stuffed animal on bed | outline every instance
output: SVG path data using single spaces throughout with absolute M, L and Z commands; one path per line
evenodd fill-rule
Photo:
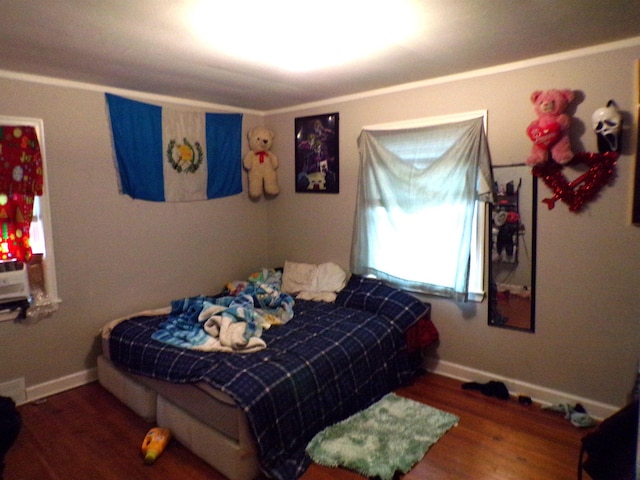
M 574 92 L 567 89 L 553 89 L 545 91 L 534 91 L 530 97 L 538 118 L 529 125 L 526 132 L 533 143 L 531 152 L 526 162 L 529 165 L 541 164 L 551 159 L 558 163 L 563 165 L 571 161 L 574 155 L 572 151 L 568 132 L 570 124 L 570 118 L 565 112 L 569 104 L 574 98 Z
M 256 199 L 262 196 L 263 192 L 267 195 L 274 196 L 279 195 L 279 189 L 277 179 L 276 170 L 278 167 L 278 159 L 276 155 L 269 151 L 273 143 L 274 133 L 265 127 L 258 126 L 250 130 L 247 135 L 250 151 L 243 159 L 243 166 L 248 173 L 249 191 L 249 195 L 252 199 Z

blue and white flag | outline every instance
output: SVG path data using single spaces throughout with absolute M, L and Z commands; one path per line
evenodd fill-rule
M 242 193 L 242 160 L 241 156 L 242 134 L 242 114 L 228 114 L 191 112 L 161 107 L 132 100 L 106 93 L 116 159 L 119 172 L 122 192 L 136 199 L 171 202 L 204 200 Z

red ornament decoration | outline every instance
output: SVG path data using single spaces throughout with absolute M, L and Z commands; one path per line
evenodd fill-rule
M 549 210 L 553 209 L 558 200 L 567 204 L 570 211 L 577 213 L 590 201 L 595 199 L 601 189 L 608 184 L 615 173 L 615 165 L 619 156 L 619 152 L 592 153 L 591 152 L 576 153 L 571 163 L 582 162 L 589 167 L 587 171 L 572 181 L 568 180 L 562 172 L 563 166 L 551 160 L 534 166 L 531 171 L 533 175 L 540 178 L 553 191 L 553 197 L 544 199 L 543 203 L 547 204 Z
M 43 175 L 42 160 L 36 132 L 33 126 L 0 126 L 0 261 L 14 260 L 21 261 L 28 261 L 32 256 L 29 239 L 30 224 L 32 220 L 34 197 L 43 194 Z

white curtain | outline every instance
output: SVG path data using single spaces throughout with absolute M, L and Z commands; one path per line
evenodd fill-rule
M 389 130 L 363 130 L 358 140 L 360 164 L 351 264 L 352 272 L 363 275 L 371 274 L 405 289 L 466 300 L 468 294 L 470 257 L 475 207 L 480 194 L 491 192 L 492 179 L 489 152 L 483 125 L 483 116 L 469 120 L 425 127 Z

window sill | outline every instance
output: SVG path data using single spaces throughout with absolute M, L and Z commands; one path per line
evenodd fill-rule
M 17 321 L 18 317 L 20 313 L 16 311 L 12 311 L 4 312 L 0 311 L 0 323 L 5 322 Z
M 26 312 L 26 321 L 38 321 L 49 317 L 58 310 L 61 300 L 57 299 L 52 299 L 47 298 L 33 301 L 29 307 Z
M 57 311 L 61 300 L 57 299 L 53 300 L 48 298 L 35 301 L 31 301 L 28 307 L 23 313 L 21 307 L 15 304 L 6 304 L 6 306 L 0 305 L 0 323 L 7 322 L 35 322 L 50 317 L 53 313 Z
M 482 303 L 484 300 L 486 296 L 484 292 L 469 292 L 468 295 L 468 300 L 469 302 Z

